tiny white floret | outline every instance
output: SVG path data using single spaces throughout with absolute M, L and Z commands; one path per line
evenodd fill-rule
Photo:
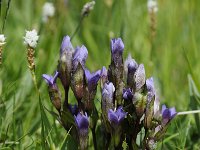
M 42 20 L 43 22 L 47 22 L 49 17 L 53 17 L 55 13 L 55 8 L 53 4 L 54 3 L 48 2 L 46 2 L 43 6 Z
M 24 44 L 27 44 L 25 45 L 32 47 L 30 48 L 35 48 L 37 46 L 37 42 L 39 38 L 39 37 L 36 30 L 34 29 L 31 31 L 26 31 L 26 34 L 24 38 Z
M 5 34 L 0 34 L 0 46 L 2 46 L 6 43 L 5 40 L 6 39 L 4 35 Z
M 157 2 L 156 0 L 148 0 L 147 5 L 148 10 L 151 14 L 152 12 L 155 13 L 158 11 L 158 7 Z

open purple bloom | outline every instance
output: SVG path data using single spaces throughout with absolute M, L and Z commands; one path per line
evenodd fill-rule
M 74 49 L 71 43 L 70 38 L 69 36 L 65 36 L 62 41 L 60 51 L 60 55 L 61 57 L 63 53 L 67 51 L 74 51 Z
M 153 77 L 150 78 L 146 80 L 147 96 L 147 100 L 150 101 L 151 101 L 154 96 L 155 96 L 155 92 L 154 83 Z
M 99 70 L 93 73 L 90 73 L 90 71 L 86 69 L 85 68 L 85 73 L 86 79 L 88 86 L 89 91 L 91 91 L 95 89 L 96 89 L 98 81 L 99 81 L 100 77 L 100 75 L 101 71 Z
M 133 98 L 133 94 L 130 88 L 126 89 L 123 89 L 123 99 L 126 100 L 132 100 Z
M 79 62 L 84 68 L 86 60 L 88 56 L 88 52 L 86 47 L 84 45 L 80 47 L 77 47 L 73 57 L 73 67 L 76 68 Z
M 89 126 L 89 119 L 87 115 L 87 113 L 85 113 L 85 115 L 79 112 L 77 115 L 76 117 L 75 115 L 75 122 L 79 131 L 80 132 L 84 131 L 85 132 L 84 130 L 88 130 Z
M 45 80 L 49 86 L 53 86 L 56 82 L 56 80 L 58 76 L 59 73 L 56 71 L 54 76 L 49 75 L 45 74 L 42 75 L 42 76 Z
M 77 128 L 79 138 L 80 148 L 82 150 L 87 148 L 88 134 L 89 123 L 89 119 L 87 115 L 87 113 L 85 113 L 85 115 L 79 112 L 77 115 L 76 117 L 75 115 L 75 121 Z
M 175 107 L 169 108 L 166 107 L 166 105 L 162 105 L 162 123 L 165 125 L 172 119 L 175 117 L 177 113 Z
M 124 43 L 123 43 L 121 38 L 115 38 L 117 39 L 112 39 L 111 42 L 111 49 L 112 53 L 116 53 L 117 52 L 122 53 L 124 49 Z
M 56 84 L 56 80 L 58 76 L 59 73 L 56 71 L 55 75 L 53 76 L 55 77 L 53 77 L 49 75 L 43 74 L 42 76 L 45 80 L 47 83 L 49 87 L 48 90 L 49 90 L 49 94 L 51 101 L 56 109 L 60 112 L 61 106 L 61 95 L 59 90 Z
M 124 119 L 127 114 L 128 113 L 124 111 L 121 105 L 116 111 L 113 111 L 111 108 L 108 113 L 108 118 L 112 125 L 116 126 L 120 124 Z

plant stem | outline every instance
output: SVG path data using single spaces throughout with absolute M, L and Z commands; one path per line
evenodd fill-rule
M 73 38 L 79 30 L 81 26 L 82 22 L 84 18 L 84 16 L 81 16 L 79 23 L 76 28 L 74 32 L 71 37 L 71 42 Z
M 94 146 L 94 150 L 97 150 L 97 144 L 95 130 L 96 126 L 95 125 L 92 129 L 93 142 Z
M 191 114 L 200 113 L 200 110 L 194 110 L 190 111 L 178 112 L 177 115 L 186 115 Z
M 3 25 L 2 28 L 2 33 L 4 30 L 5 26 L 8 14 L 9 8 L 10 8 L 10 4 L 11 0 L 9 0 L 7 5 L 6 12 L 4 19 Z

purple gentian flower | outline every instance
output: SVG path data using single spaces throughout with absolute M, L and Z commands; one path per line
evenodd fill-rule
M 56 79 L 57 79 L 59 73 L 56 71 L 55 75 L 53 76 L 55 77 L 53 77 L 49 75 L 43 74 L 42 76 L 45 80 L 47 83 L 49 87 L 48 90 L 49 90 L 49 94 L 51 101 L 56 109 L 60 112 L 61 106 L 61 95 L 56 83 Z
M 150 78 L 146 80 L 147 96 L 147 100 L 150 101 L 151 101 L 154 96 L 155 96 L 155 92 L 154 83 L 153 77 Z
M 54 86 L 56 82 L 57 76 L 58 78 L 59 73 L 56 71 L 54 76 L 52 77 L 51 75 L 43 74 L 42 76 L 45 80 L 48 85 L 50 86 Z
M 113 125 L 115 128 L 117 126 L 123 121 L 127 114 L 128 113 L 124 111 L 122 107 L 121 105 L 116 111 L 113 111 L 111 108 L 108 113 L 108 118 L 112 126 Z
M 113 96 L 115 89 L 115 88 L 112 82 L 108 83 L 105 83 L 102 91 L 102 98 L 110 103 L 114 102 L 113 101 Z
M 77 128 L 79 139 L 80 145 L 80 149 L 85 149 L 87 148 L 88 134 L 89 123 L 89 119 L 87 115 L 87 113 L 85 113 L 85 115 L 79 112 L 77 115 L 76 117 L 75 115 L 75 121 Z
M 77 115 L 76 117 L 75 115 L 75 122 L 79 131 L 81 132 L 83 131 L 86 132 L 83 130 L 88 130 L 89 126 L 89 119 L 87 115 L 87 113 L 85 113 L 85 115 L 79 112 Z
M 135 72 L 138 67 L 138 66 L 137 62 L 133 59 L 132 58 L 130 53 L 125 61 L 124 65 L 125 69 L 124 70 L 128 72 Z
M 74 49 L 71 43 L 70 38 L 69 36 L 65 36 L 62 41 L 62 42 L 60 50 L 60 58 L 58 68 L 58 70 L 60 74 L 59 73 L 59 78 L 60 78 L 63 85 L 65 89 L 68 89 L 69 87 L 70 82 L 71 78 L 72 62 L 73 52 L 74 54 Z
M 123 99 L 126 100 L 132 100 L 133 98 L 133 94 L 130 88 L 126 89 L 123 89 Z
M 86 80 L 88 87 L 89 91 L 91 92 L 97 88 L 97 84 L 100 78 L 101 71 L 99 70 L 93 73 L 92 72 L 91 74 L 89 70 L 85 69 L 85 74 Z
M 111 42 L 111 50 L 112 54 L 115 53 L 120 52 L 118 53 L 122 53 L 124 49 L 124 43 L 123 43 L 121 38 L 115 38 L 117 39 L 112 39 Z
M 138 91 L 142 88 L 145 83 L 145 72 L 144 65 L 142 64 L 140 64 L 137 69 L 135 73 L 135 87 L 136 91 Z
M 165 125 L 176 116 L 177 113 L 175 107 L 169 108 L 166 107 L 166 105 L 162 105 L 162 123 Z
M 84 68 L 86 60 L 88 56 L 88 52 L 86 47 L 83 45 L 81 47 L 77 47 L 73 57 L 73 67 L 76 68 L 79 62 Z
M 69 36 L 65 36 L 62 41 L 60 51 L 60 55 L 61 57 L 63 53 L 67 51 L 74 51 L 74 49 L 71 43 L 70 38 Z

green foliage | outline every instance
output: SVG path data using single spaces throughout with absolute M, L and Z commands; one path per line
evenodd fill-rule
M 3 48 L 3 64 L 0 69 L 0 150 L 20 149 L 67 149 L 78 149 L 76 142 L 57 122 L 55 117 L 52 117 L 53 112 L 57 112 L 53 108 L 49 99 L 46 85 L 41 78 L 42 73 L 54 74 L 53 73 L 57 66 L 58 55 L 61 41 L 64 35 L 72 35 L 79 22 L 81 9 L 87 0 L 68 0 L 68 4 L 62 0 L 58 1 L 52 0 L 56 7 L 56 15 L 46 24 L 41 25 L 41 19 L 42 7 L 45 0 L 36 1 L 34 0 L 11 0 L 4 31 L 6 38 L 6 44 Z M 200 34 L 199 30 L 200 16 L 200 1 L 185 0 L 169 1 L 158 1 L 159 10 L 157 16 L 157 28 L 156 37 L 151 44 L 149 25 L 149 17 L 146 5 L 146 0 L 97 0 L 94 9 L 89 16 L 84 19 L 78 32 L 72 41 L 73 45 L 79 45 L 83 44 L 88 48 L 89 56 L 86 66 L 93 71 L 99 68 L 103 65 L 108 66 L 110 54 L 108 41 L 113 37 L 121 36 L 125 44 L 125 55 L 132 54 L 137 61 L 144 64 L 147 71 L 147 77 L 153 74 L 156 81 L 161 101 L 169 106 L 175 106 L 178 111 L 184 111 L 198 109 L 200 108 L 200 98 L 199 94 L 200 86 L 200 60 L 199 62 L 200 50 L 199 40 Z M 163 140 L 158 149 L 198 149 L 200 146 L 200 120 L 199 114 L 184 116 L 177 116 L 175 122 L 172 123 Z M 31 78 L 31 74 L 28 69 L 26 59 L 26 49 L 23 43 L 23 38 L 25 31 L 34 28 L 41 29 L 39 43 L 36 49 L 36 74 L 41 95 L 39 99 Z M 2 29 L 7 7 L 8 0 L 1 0 L 0 28 Z M 99 101 L 101 97 L 100 93 L 97 93 L 95 105 L 99 105 Z M 101 135 L 100 140 L 103 136 L 98 126 L 97 127 L 98 135 Z M 124 140 L 124 149 L 126 149 L 126 144 Z M 74 101 L 72 95 L 70 101 Z M 45 108 L 49 109 L 49 114 Z

